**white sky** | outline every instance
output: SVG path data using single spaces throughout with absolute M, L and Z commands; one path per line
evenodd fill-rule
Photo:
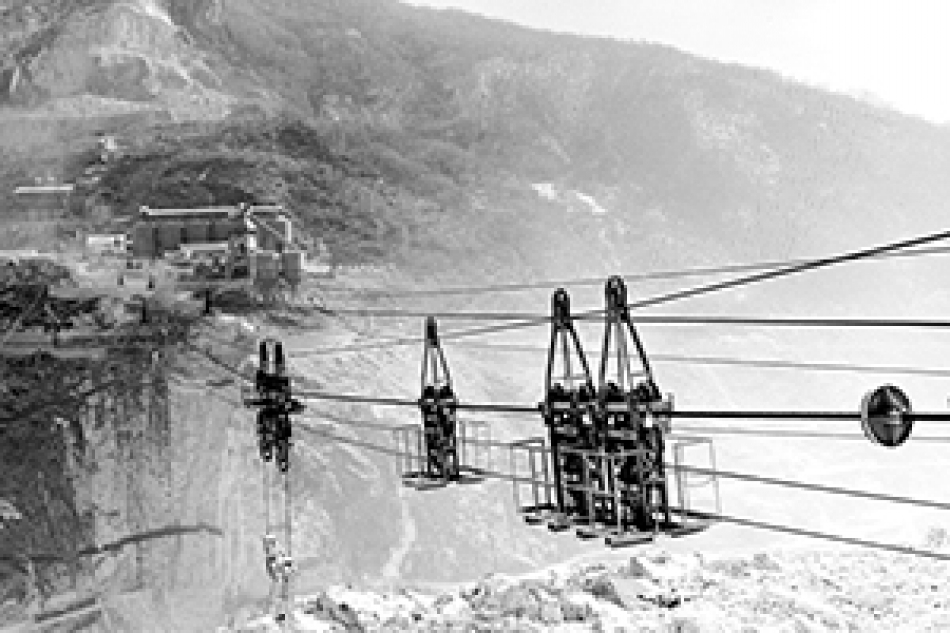
M 950 0 L 404 0 L 410 4 L 457 8 L 538 28 L 663 43 L 710 58 L 769 68 L 805 82 L 853 94 L 869 94 L 902 111 L 941 123 L 950 121 Z

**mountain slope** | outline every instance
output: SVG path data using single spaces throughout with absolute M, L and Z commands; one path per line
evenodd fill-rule
M 575 278 L 698 264 L 820 254 L 943 228 L 942 205 L 950 196 L 949 132 L 867 104 L 784 81 L 776 75 L 702 60 L 664 47 L 546 34 L 458 13 L 420 10 L 386 0 L 189 0 L 103 2 L 8 2 L 2 14 L 0 140 L 3 186 L 24 180 L 33 169 L 59 168 L 66 177 L 82 169 L 77 156 L 98 129 L 118 132 L 128 149 L 90 194 L 89 204 L 128 217 L 142 204 L 157 206 L 284 202 L 304 221 L 303 229 L 326 242 L 338 263 L 397 263 L 396 277 L 428 284 Z M 377 578 L 460 580 L 492 570 L 518 571 L 585 550 L 574 539 L 531 530 L 517 521 L 503 483 L 427 497 L 402 493 L 392 459 L 301 431 L 298 514 L 304 584 Z M 252 424 L 220 403 L 202 413 L 193 394 L 181 405 L 180 446 L 188 466 L 178 482 L 182 518 L 206 512 L 223 534 L 210 546 L 189 540 L 162 571 L 183 576 L 192 557 L 198 571 L 174 588 L 190 595 L 195 610 L 258 596 L 267 589 L 259 561 L 261 520 Z M 704 310 L 933 317 L 950 309 L 943 275 L 923 263 L 860 266 L 729 294 L 705 304 Z M 814 445 L 743 439 L 718 441 L 722 465 L 736 470 L 853 485 L 856 478 L 908 495 L 927 485 L 935 454 L 911 447 L 884 457 L 875 447 Z M 869 381 L 860 377 L 797 376 L 792 379 L 668 364 L 657 371 L 683 408 L 855 408 Z M 848 352 L 895 364 L 942 364 L 946 352 L 930 337 L 757 334 L 646 329 L 647 350 L 759 356 L 766 351 L 802 361 Z M 364 337 L 339 320 L 310 316 L 307 331 L 271 330 L 287 340 L 293 362 L 321 387 L 344 392 L 416 397 L 418 348 L 295 359 L 296 350 L 419 330 L 381 321 Z M 448 348 L 463 401 L 535 402 L 541 393 L 544 361 Z M 849 516 L 832 500 L 819 504 L 724 483 L 730 513 L 832 530 L 844 515 L 867 532 L 890 533 L 903 518 L 867 509 Z M 414 423 L 415 411 L 313 405 L 307 421 L 351 438 L 385 445 L 388 439 L 351 423 Z M 549 308 L 549 289 L 523 297 L 462 297 L 457 303 L 543 312 Z M 718 527 L 701 537 L 705 547 L 766 546 L 772 537 Z M 495 439 L 522 437 L 544 431 L 537 417 L 494 424 Z M 943 384 L 910 382 L 915 397 L 943 406 Z M 602 307 L 602 288 L 572 290 L 576 308 Z M 185 449 L 209 444 L 227 428 L 233 444 L 212 447 L 207 461 Z M 630 293 L 638 297 L 670 289 L 668 284 L 635 284 Z M 519 343 L 545 344 L 546 331 L 517 332 Z M 341 301 L 318 293 L 318 300 L 336 307 Z M 599 332 L 583 333 L 592 349 Z M 220 576 L 228 587 L 207 587 Z

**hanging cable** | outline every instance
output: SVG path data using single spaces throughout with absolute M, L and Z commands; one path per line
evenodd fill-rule
M 863 499 L 879 501 L 942 510 L 950 510 L 950 503 L 946 503 L 851 489 L 839 487 L 808 483 L 784 479 L 745 474 L 717 469 L 709 469 L 684 465 L 664 464 L 669 469 L 735 480 L 824 493 Z
M 673 410 L 663 414 L 672 418 L 693 419 L 723 419 L 773 421 L 862 421 L 860 412 L 836 411 L 714 411 L 692 410 L 677 411 Z M 304 390 L 296 393 L 301 399 L 322 400 L 377 405 L 400 406 L 419 406 L 416 400 L 387 397 L 370 396 L 355 394 L 342 394 Z M 524 405 L 483 403 L 459 403 L 455 406 L 459 410 L 519 414 L 529 413 L 534 414 L 540 413 L 538 408 Z M 913 412 L 906 415 L 915 422 L 950 422 L 950 413 L 927 413 Z
M 434 297 L 439 296 L 487 294 L 546 289 L 561 287 L 601 287 L 605 281 L 602 277 L 569 280 L 500 284 L 478 286 L 435 289 L 377 289 L 323 288 L 323 291 L 356 293 L 388 298 Z M 814 259 L 797 258 L 789 260 L 692 268 L 621 275 L 625 281 L 635 282 L 678 279 L 691 277 L 774 269 L 806 263 Z M 867 259 L 878 259 L 908 257 L 939 254 L 950 254 L 950 247 L 931 247 L 895 252 L 890 252 L 870 257 Z
M 760 429 L 679 425 L 673 428 L 672 439 L 691 437 L 683 434 L 688 433 L 719 435 L 734 435 L 757 436 L 768 438 L 787 438 L 867 441 L 864 435 L 856 433 L 841 433 L 784 429 Z M 394 423 L 388 424 L 374 421 L 350 418 L 321 412 L 310 416 L 310 422 L 320 423 L 315 418 L 325 418 L 338 426 L 378 431 L 397 431 L 410 426 L 416 426 L 414 422 Z M 468 438 L 467 442 L 474 445 L 501 448 L 510 448 L 509 443 Z M 915 436 L 913 442 L 950 443 L 950 437 Z M 215 398 L 221 396 L 213 394 Z
M 522 319 L 549 319 L 549 315 L 526 313 L 472 312 L 436 312 L 415 310 L 372 308 L 328 308 L 321 306 L 308 306 L 313 310 L 329 316 L 357 316 L 391 318 L 426 318 L 431 316 L 440 320 L 451 319 L 474 321 L 510 321 Z
M 819 327 L 842 328 L 905 328 L 928 329 L 950 329 L 950 321 L 938 320 L 887 319 L 836 318 L 782 317 L 741 317 L 719 316 L 676 316 L 642 315 L 636 318 L 637 324 L 688 325 L 744 325 L 778 327 Z
M 652 315 L 639 315 L 636 319 L 637 324 L 672 325 L 742 325 L 780 327 L 883 328 L 950 329 L 950 321 L 940 320 L 844 318 L 828 317 L 824 318 L 802 317 L 759 317 Z M 520 319 L 550 320 L 550 316 L 526 313 L 462 312 L 433 312 L 390 309 L 339 309 L 313 308 L 318 311 L 335 316 L 341 315 L 392 318 L 422 318 L 453 319 L 471 321 L 512 321 Z M 596 317 L 589 314 L 574 319 L 578 321 L 593 321 Z
M 861 422 L 861 416 L 859 412 L 825 411 L 730 411 L 726 410 L 718 411 L 687 410 L 675 411 L 663 412 L 671 418 L 692 419 L 721 419 L 771 421 L 846 421 Z M 950 421 L 950 412 L 942 413 L 929 413 L 914 412 L 906 414 L 907 418 L 916 422 L 945 422 Z
M 857 490 L 839 487 L 808 483 L 792 480 L 760 476 L 717 469 L 709 469 L 668 463 L 664 465 L 669 469 L 742 481 L 750 482 L 851 497 L 879 501 L 944 510 L 950 510 L 950 503 L 940 502 Z M 475 441 L 466 440 L 470 443 L 485 445 L 496 445 L 502 448 L 511 448 L 510 443 Z M 399 430 L 395 425 L 377 430 Z
M 868 540 L 825 533 L 796 527 L 770 523 L 715 513 L 709 513 L 690 510 L 690 515 L 707 520 L 728 522 L 748 527 L 806 537 L 819 540 L 824 540 L 868 548 L 929 558 L 950 562 L 950 554 L 943 554 L 926 550 Z M 360 440 L 350 440 L 302 423 L 301 428 L 308 433 L 341 443 L 363 448 L 382 454 L 403 458 L 410 457 L 405 452 Z M 490 478 L 526 483 L 533 483 L 533 479 L 518 476 L 512 473 L 503 473 L 486 469 L 478 469 L 480 475 Z M 682 508 L 670 508 L 679 512 Z
M 368 396 L 355 394 L 342 394 L 304 390 L 295 393 L 298 397 L 302 399 L 332 401 L 373 405 L 419 407 L 418 400 L 387 397 Z M 539 408 L 517 405 L 457 403 L 456 409 L 463 410 L 504 413 L 530 413 L 535 414 L 539 412 Z
M 812 260 L 806 260 L 801 263 L 779 269 L 659 295 L 628 304 L 629 309 L 638 309 L 660 305 L 740 287 L 812 270 L 908 250 L 913 247 L 944 240 L 950 238 L 950 230 L 887 244 Z M 550 316 L 538 316 L 500 324 L 446 332 L 439 337 L 444 341 L 489 334 L 496 334 L 550 323 Z M 310 350 L 308 355 L 371 350 L 386 346 L 395 346 L 418 343 L 417 339 L 397 339 L 363 346 L 356 345 L 337 348 Z M 605 309 L 596 309 L 575 313 L 574 320 L 604 315 Z
M 690 510 L 691 515 L 701 519 L 726 522 L 747 527 L 799 536 L 819 540 L 823 540 L 861 547 L 943 561 L 950 562 L 950 554 L 943 554 L 938 552 L 869 540 L 830 534 L 802 528 L 771 523 L 726 515 L 719 513 L 712 513 Z
M 879 256 L 888 253 L 903 251 L 912 247 L 944 240 L 950 238 L 950 231 L 943 231 L 918 237 L 813 260 L 783 268 L 683 290 L 654 297 L 629 304 L 629 308 L 637 309 L 659 305 L 753 284 L 799 273 Z
M 852 440 L 864 442 L 868 441 L 865 435 L 854 433 L 817 432 L 786 429 L 760 429 L 698 426 L 677 425 L 673 431 L 673 440 L 681 432 L 716 435 L 731 435 L 758 436 L 766 438 L 786 438 L 836 440 Z M 950 437 L 941 437 L 919 436 L 915 435 L 912 442 L 950 443 Z
M 776 359 L 750 359 L 726 357 L 665 354 L 650 354 L 651 362 L 661 362 L 707 365 L 727 365 L 760 368 L 789 369 L 801 369 L 818 371 L 915 375 L 944 378 L 950 377 L 950 368 L 923 368 L 904 366 L 886 366 L 843 363 L 814 363 L 791 361 Z M 457 344 L 453 347 L 460 348 L 481 349 L 503 353 L 523 353 L 542 354 L 547 352 L 547 348 L 539 346 L 495 344 L 466 341 Z M 601 352 L 597 350 L 590 350 L 589 356 L 599 356 Z
M 190 342 L 186 342 L 185 345 L 203 356 L 219 367 L 223 369 L 227 372 L 238 378 L 246 383 L 250 383 L 252 381 L 236 368 L 226 363 L 212 354 L 208 351 L 200 348 L 196 345 Z
M 417 400 L 357 395 L 338 394 L 334 393 L 311 391 L 304 390 L 295 392 L 296 396 L 302 399 L 309 399 L 342 402 L 364 404 L 403 406 L 419 407 Z

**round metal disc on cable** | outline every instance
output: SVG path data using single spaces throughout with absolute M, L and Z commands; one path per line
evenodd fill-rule
M 901 389 L 893 385 L 884 385 L 867 393 L 862 400 L 861 409 L 862 428 L 866 437 L 875 444 L 893 448 L 903 444 L 909 437 L 913 427 L 912 410 L 909 398 Z

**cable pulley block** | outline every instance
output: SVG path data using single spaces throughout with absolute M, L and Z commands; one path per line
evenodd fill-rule
M 874 443 L 888 448 L 892 448 L 902 445 L 909 437 L 913 427 L 912 407 L 908 396 L 898 387 L 888 384 L 877 388 L 867 393 L 862 400 L 861 407 L 862 430 L 867 438 Z

